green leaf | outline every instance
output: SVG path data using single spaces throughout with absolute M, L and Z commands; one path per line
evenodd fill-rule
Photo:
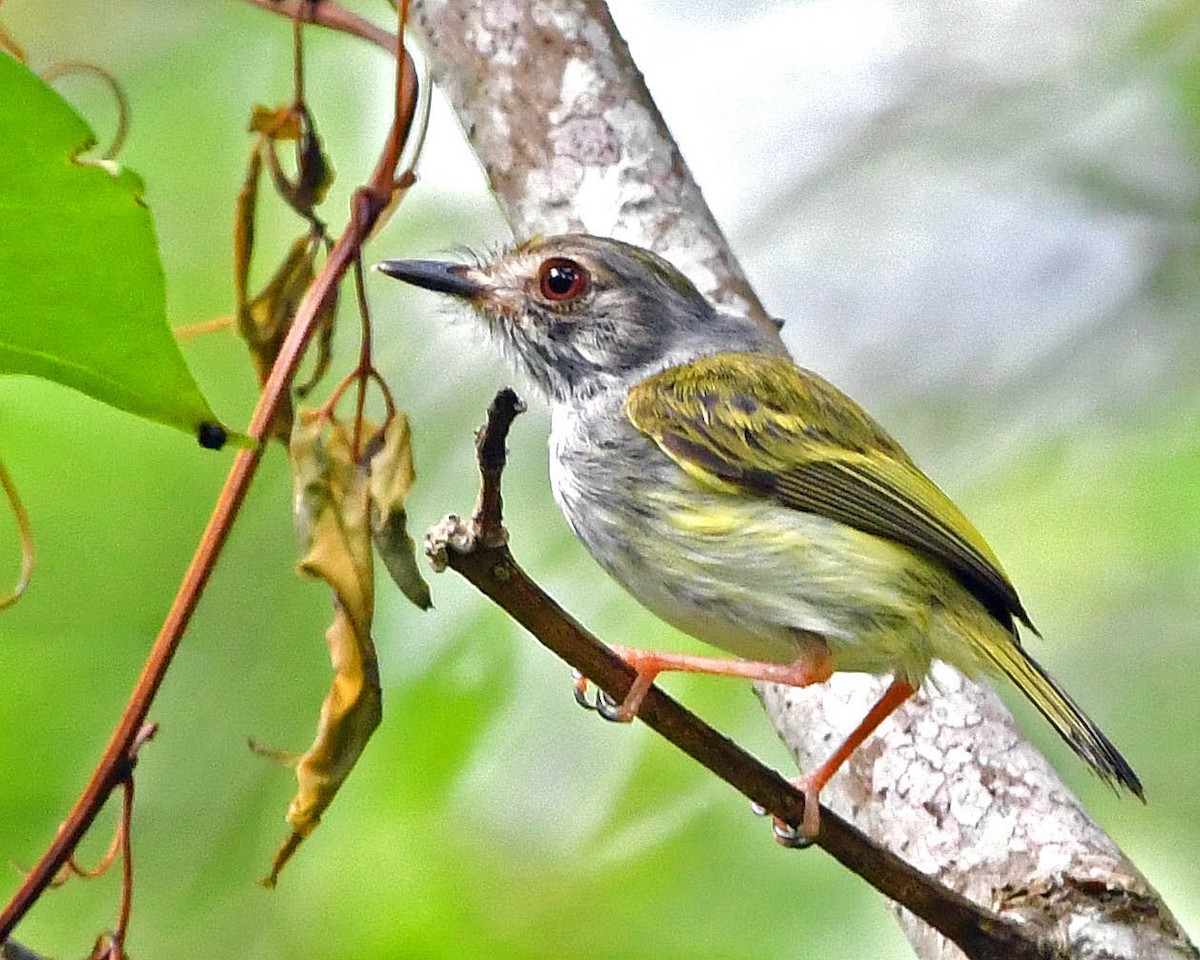
M 95 140 L 85 122 L 56 92 L 16 60 L 0 54 L 0 270 L 0 373 L 34 375 L 69 386 L 112 406 L 201 436 L 205 445 L 218 445 L 224 434 L 184 361 L 166 319 L 164 278 L 151 216 L 142 198 L 142 183 L 135 174 L 112 164 L 78 158 Z

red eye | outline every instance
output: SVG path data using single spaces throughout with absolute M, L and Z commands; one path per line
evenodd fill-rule
M 540 293 L 546 300 L 560 302 L 571 300 L 583 293 L 588 283 L 588 275 L 586 270 L 576 262 L 565 258 L 551 258 L 542 263 L 539 272 L 539 283 Z

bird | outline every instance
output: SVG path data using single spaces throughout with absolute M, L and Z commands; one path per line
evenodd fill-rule
M 1037 633 L 1007 573 L 981 534 L 892 437 L 855 401 L 817 374 L 795 364 L 773 329 L 713 306 L 681 271 L 654 252 L 617 239 L 578 233 L 534 238 L 475 261 L 387 260 L 376 266 L 386 275 L 466 303 L 481 319 L 494 342 L 550 405 L 549 472 L 554 496 L 575 536 L 612 577 L 660 619 L 733 658 L 613 648 L 637 673 L 614 718 L 631 721 L 655 678 L 664 671 L 711 673 L 806 687 L 842 671 L 891 676 L 890 685 L 852 734 L 820 765 L 794 782 L 804 795 L 803 835 L 819 834 L 819 794 L 845 761 L 884 720 L 919 689 L 936 659 L 971 677 L 1006 677 L 1033 703 L 1076 754 L 1106 781 L 1145 799 L 1141 781 L 1111 741 L 1024 648 L 1019 630 Z

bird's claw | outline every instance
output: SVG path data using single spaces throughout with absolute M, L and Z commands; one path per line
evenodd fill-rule
M 627 723 L 628 719 L 623 713 L 621 704 L 602 690 L 598 690 L 595 699 L 595 708 L 598 715 L 609 722 L 620 723 Z
M 776 842 L 783 847 L 790 849 L 805 849 L 813 845 L 814 840 L 806 836 L 800 827 L 786 822 L 777 817 L 773 817 L 773 832 Z M 760 804 L 752 801 L 750 805 L 752 813 L 756 816 L 764 817 L 768 815 L 767 809 Z
M 617 701 L 598 687 L 594 698 L 589 698 L 588 693 L 589 681 L 577 670 L 572 670 L 574 700 L 578 705 L 587 710 L 594 711 L 602 718 L 611 722 L 621 723 L 628 722 L 621 709 L 622 704 Z
M 778 818 L 773 818 L 773 831 L 776 842 L 785 848 L 799 850 L 813 846 L 814 839 L 807 836 L 800 827 L 783 821 Z
M 579 706 L 586 710 L 595 710 L 595 705 L 589 700 L 587 691 L 588 681 L 579 670 L 572 670 L 573 691 L 574 699 Z

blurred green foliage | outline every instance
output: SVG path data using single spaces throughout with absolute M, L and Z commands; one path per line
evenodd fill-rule
M 377 635 L 384 689 L 384 722 L 324 821 L 271 893 L 255 886 L 282 835 L 292 776 L 246 749 L 246 736 L 293 749 L 308 744 L 330 673 L 322 635 L 329 612 L 328 592 L 295 576 L 289 481 L 282 451 L 270 452 L 154 710 L 162 729 L 139 763 L 134 833 L 137 879 L 130 950 L 135 958 L 426 957 L 901 957 L 910 955 L 882 900 L 819 853 L 781 851 L 739 797 L 639 727 L 610 728 L 571 703 L 569 671 L 450 574 L 432 579 L 435 610 L 423 615 L 382 587 Z M 1019 702 L 1023 724 L 1195 934 L 1200 924 L 1194 853 L 1200 839 L 1194 796 L 1200 787 L 1195 690 L 1200 674 L 1200 395 L 1195 360 L 1184 357 L 1176 380 L 1065 429 L 1056 421 L 1004 447 L 1010 455 L 951 490 L 996 547 L 1048 640 L 1036 652 L 1117 741 L 1147 783 L 1148 808 L 1109 795 Z M 19 869 L 42 851 L 106 741 L 207 517 L 230 458 L 40 381 L 0 379 L 0 446 L 35 523 L 40 563 L 29 595 L 1 619 L 0 854 Z M 237 2 L 168 5 L 154 0 L 9 0 L 2 16 L 37 68 L 66 55 L 99 60 L 127 85 L 135 122 L 122 160 L 142 174 L 161 239 L 172 322 L 183 325 L 230 312 L 232 207 L 251 140 L 244 130 L 251 102 L 282 102 L 291 95 L 288 24 Z M 414 531 L 472 503 L 476 488 L 471 436 L 493 391 L 511 376 L 468 323 L 449 321 L 418 293 L 373 282 L 378 362 L 412 419 L 418 480 L 408 515 Z M 505 502 L 517 557 L 580 620 L 614 641 L 671 647 L 684 644 L 610 584 L 571 539 L 550 498 L 545 468 L 546 415 L 535 404 L 513 433 Z M 339 175 L 325 208 L 332 220 L 371 167 L 387 124 L 388 59 L 354 40 L 309 32 L 310 102 Z M 368 254 L 374 259 L 504 242 L 506 233 L 477 173 L 466 164 L 456 190 L 416 188 Z M 986 384 L 931 387 L 889 410 L 858 394 L 925 461 L 956 464 L 963 434 L 988 428 Z M 18 938 L 55 956 L 81 956 L 116 913 L 116 876 L 48 893 L 18 931 Z M 747 686 L 674 677 L 667 686 L 716 725 L 786 771 L 789 766 Z M 234 422 L 249 413 L 256 393 L 249 361 L 231 333 L 187 344 L 184 351 L 213 403 Z M 62 86 L 103 138 L 110 106 L 83 81 Z M 261 241 L 281 251 L 297 228 L 280 208 Z M 106 847 L 110 810 L 80 852 L 86 864 Z M 343 371 L 357 345 L 347 322 L 336 346 Z M 432 138 L 453 141 L 452 120 L 437 114 Z M 0 520 L 0 543 L 14 543 L 9 520 Z M 16 571 L 15 550 L 0 573 Z

